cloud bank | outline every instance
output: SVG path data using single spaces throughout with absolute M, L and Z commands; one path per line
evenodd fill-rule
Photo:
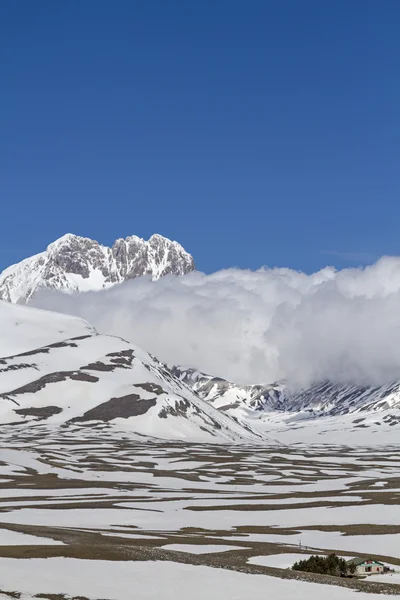
M 287 269 L 265 269 L 254 271 L 231 269 L 208 275 L 197 272 L 179 278 L 168 276 L 156 281 L 143 277 L 102 291 L 71 295 L 45 290 L 38 294 L 33 302 L 37 306 L 83 317 L 96 327 L 99 332 L 121 336 L 154 354 L 163 361 L 195 368 L 240 383 L 267 383 L 283 379 L 296 386 L 302 386 L 318 380 L 329 379 L 347 382 L 378 384 L 400 378 L 400 257 L 383 257 L 373 265 L 360 269 L 346 269 L 339 271 L 329 267 L 310 275 Z

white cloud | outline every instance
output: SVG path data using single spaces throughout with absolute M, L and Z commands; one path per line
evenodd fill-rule
M 255 272 L 231 269 L 208 275 L 194 273 L 180 278 L 166 277 L 154 282 L 147 278 L 136 279 L 103 291 L 70 296 L 57 292 L 43 291 L 35 299 L 35 305 L 82 316 L 102 332 L 121 336 L 148 350 L 166 362 L 190 366 L 241 383 L 270 382 L 283 378 L 297 385 L 325 378 L 332 378 L 346 381 L 379 383 L 400 377 L 400 257 L 384 257 L 374 264 L 363 269 L 347 269 L 337 272 L 331 266 L 311 275 L 284 269 L 260 270 Z

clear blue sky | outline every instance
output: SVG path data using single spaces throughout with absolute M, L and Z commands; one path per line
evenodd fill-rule
M 184 0 L 67 0 L 11 0 L 0 3 L 0 73 L 1 77 L 0 178 L 1 183 L 0 268 L 41 250 L 50 242 L 68 231 L 107 243 L 133 233 L 147 238 L 154 231 L 180 241 L 194 255 L 199 269 L 209 272 L 225 267 L 287 266 L 310 271 L 330 263 L 339 267 L 371 261 L 381 254 L 400 254 L 400 2 L 396 0 L 204 0 L 200 2 Z

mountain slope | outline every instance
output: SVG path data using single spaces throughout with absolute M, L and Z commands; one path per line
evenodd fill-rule
M 13 305 L 0 300 L 0 357 L 25 352 L 47 344 L 59 342 L 68 337 L 74 337 L 94 333 L 94 329 L 84 320 L 71 316 L 23 306 Z
M 186 439 L 190 441 L 232 442 L 256 440 L 257 436 L 208 404 L 177 379 L 152 356 L 120 338 L 98 335 L 82 320 L 0 302 L 0 322 L 10 321 L 14 326 L 10 326 L 7 334 L 11 339 L 17 330 L 20 341 L 27 332 L 25 345 L 29 350 L 19 354 L 0 358 L 0 423 L 31 426 L 38 422 L 52 426 L 115 427 L 143 435 L 168 439 Z M 40 347 L 32 347 L 30 314 L 35 327 L 47 328 L 47 318 L 53 319 L 47 334 L 48 339 L 58 340 Z M 70 330 L 80 334 L 71 338 L 64 337 Z M 64 340 L 59 339 L 63 330 Z
M 90 239 L 68 234 L 46 247 L 45 251 L 8 268 L 0 274 L 0 299 L 15 303 L 26 303 L 41 286 L 71 292 L 98 290 L 143 275 L 149 275 L 156 279 L 168 274 L 181 275 L 194 270 L 195 266 L 192 256 L 186 252 L 180 244 L 156 234 L 146 241 L 136 236 L 116 240 L 111 248 Z
M 193 389 L 202 398 L 221 411 L 243 424 L 247 424 L 258 431 L 271 431 L 277 423 L 287 428 L 293 427 L 306 429 L 307 424 L 319 422 L 322 429 L 328 426 L 333 430 L 338 427 L 342 430 L 355 430 L 373 427 L 391 427 L 400 424 L 400 380 L 380 386 L 365 386 L 325 381 L 311 385 L 306 389 L 293 391 L 283 383 L 276 383 L 268 385 L 259 385 L 241 386 L 225 380 L 207 375 L 191 369 L 172 367 L 174 375 Z

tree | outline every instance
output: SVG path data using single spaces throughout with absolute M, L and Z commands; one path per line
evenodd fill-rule
M 355 573 L 356 567 L 353 563 L 347 563 L 343 558 L 339 558 L 336 554 L 333 553 L 325 557 L 320 555 L 311 555 L 308 559 L 297 561 L 291 569 L 299 571 L 316 573 L 334 576 L 346 577 Z
M 348 567 L 349 573 L 350 575 L 354 575 L 356 572 L 357 568 L 355 563 L 350 563 L 349 565 L 348 563 Z

